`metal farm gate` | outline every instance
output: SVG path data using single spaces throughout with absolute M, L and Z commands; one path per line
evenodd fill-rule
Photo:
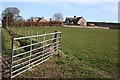
M 12 40 L 12 44 L 11 57 L 10 72 L 10 77 L 11 79 L 26 71 L 31 68 L 39 64 L 40 64 L 45 61 L 52 57 L 55 54 L 57 54 L 60 47 L 61 34 L 63 33 L 55 31 L 54 33 L 43 34 L 34 36 L 21 37 L 15 38 L 13 36 Z

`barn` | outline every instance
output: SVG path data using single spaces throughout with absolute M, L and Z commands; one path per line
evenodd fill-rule
M 66 17 L 65 22 L 66 25 L 76 25 L 83 26 L 87 26 L 87 22 L 83 17 L 79 17 L 73 16 L 75 17 Z

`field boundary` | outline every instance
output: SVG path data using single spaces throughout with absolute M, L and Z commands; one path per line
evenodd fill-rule
M 94 26 L 96 27 L 86 26 L 74 26 L 70 25 L 72 26 L 68 25 L 64 25 L 64 27 L 73 27 L 80 28 L 84 28 L 97 29 L 109 29 L 109 27 L 102 27 Z
M 18 37 L 16 38 L 12 37 L 11 53 L 10 66 L 10 77 L 11 79 L 30 69 L 33 67 L 35 67 L 35 66 L 44 62 L 51 58 L 53 56 L 57 54 L 58 54 L 58 50 L 60 49 L 60 45 L 61 35 L 63 33 L 56 31 L 53 33 L 44 34 L 32 36 L 22 37 Z M 21 41 L 27 41 L 30 43 L 27 45 L 25 45 L 17 47 L 16 48 L 15 43 L 19 44 L 20 43 L 17 43 Z M 39 38 L 42 39 L 40 42 Z M 37 38 L 37 41 L 34 40 Z M 23 49 L 27 49 L 28 50 L 23 50 Z M 21 49 L 22 51 L 22 52 L 20 51 Z

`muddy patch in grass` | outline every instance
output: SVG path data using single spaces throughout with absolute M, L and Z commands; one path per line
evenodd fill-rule
M 60 65 L 56 63 L 55 59 L 50 59 L 50 60 L 39 65 L 35 67 L 24 73 L 20 75 L 19 74 L 19 78 L 62 78 L 69 77 L 73 74 L 71 73 L 69 73 L 62 68 L 65 68 Z

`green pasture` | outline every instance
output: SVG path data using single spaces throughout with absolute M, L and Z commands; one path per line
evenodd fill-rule
M 59 71 L 62 70 L 65 72 L 65 77 L 71 77 L 82 78 L 86 77 L 91 78 L 99 78 L 103 77 L 105 78 L 110 77 L 108 78 L 115 77 L 116 77 L 118 73 L 117 70 L 118 72 L 118 31 L 120 30 L 106 29 L 91 29 L 75 28 L 57 27 L 18 27 L 12 27 L 10 29 L 19 34 L 26 35 L 36 35 L 37 33 L 36 34 L 37 30 L 39 35 L 40 34 L 43 34 L 44 32 L 48 33 L 56 31 L 60 31 L 62 32 L 61 49 L 61 50 L 65 56 L 62 58 L 63 57 L 57 58 L 57 57 L 55 58 L 56 62 L 59 66 L 57 70 Z M 10 45 L 10 37 L 9 37 L 7 32 L 3 29 L 2 30 L 3 47 L 5 54 L 9 53 Z M 31 74 L 28 70 L 25 75 L 27 75 L 26 77 L 36 76 L 40 76 L 38 74 L 41 74 L 39 70 L 35 69 L 37 70 L 34 71 L 38 73 L 34 75 L 33 71 Z M 58 77 L 62 77 L 64 76 L 60 76 Z M 29 32 L 26 31 L 29 30 Z

